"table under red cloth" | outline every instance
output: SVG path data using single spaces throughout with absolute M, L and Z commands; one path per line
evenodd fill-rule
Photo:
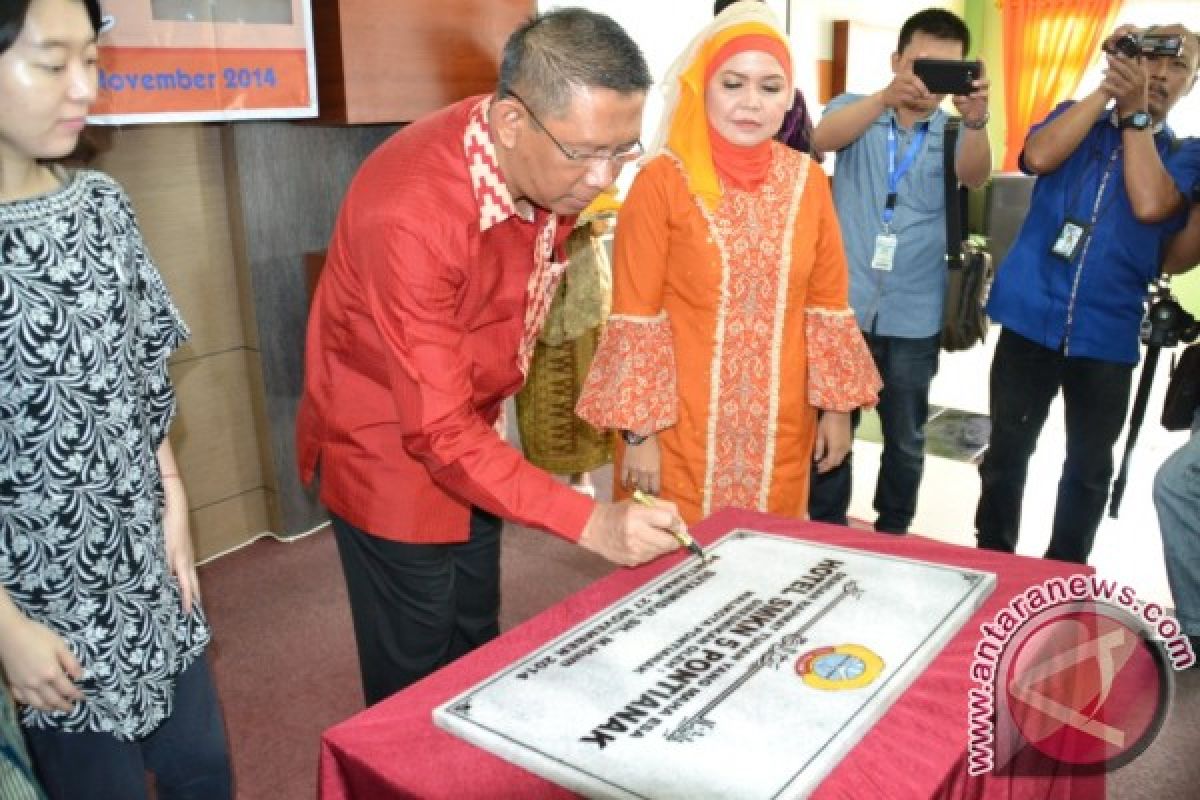
M 1053 577 L 1090 572 L 1087 567 L 949 545 L 913 535 L 902 537 L 727 509 L 697 525 L 692 533 L 705 544 L 736 528 L 748 528 L 807 540 L 994 572 L 998 585 L 983 606 L 811 795 L 817 800 L 877 798 L 1046 798 L 1080 800 L 1105 797 L 1105 776 L 1080 777 L 1064 772 L 1044 777 L 968 776 L 966 760 L 969 671 L 981 624 L 993 618 L 1000 608 L 1027 588 Z M 322 737 L 319 771 L 320 800 L 407 798 L 458 800 L 574 797 L 573 793 L 435 727 L 432 709 L 526 655 L 663 573 L 685 557 L 682 553 L 639 568 L 619 570 L 539 614 L 485 646 L 380 703 L 327 730 Z

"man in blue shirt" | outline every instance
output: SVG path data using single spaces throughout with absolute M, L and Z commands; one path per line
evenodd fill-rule
M 991 442 L 980 468 L 982 492 L 975 518 L 979 546 L 1011 552 L 1016 548 L 1027 467 L 1054 396 L 1063 390 L 1067 454 L 1059 486 L 1048 558 L 1085 563 L 1106 503 L 1113 470 L 1113 449 L 1126 417 L 1133 368 L 1139 359 L 1138 335 L 1148 284 L 1158 275 L 1165 245 L 1186 223 L 1185 195 L 1200 177 L 1200 140 L 1177 141 L 1165 124 L 1167 113 L 1195 82 L 1200 42 L 1180 24 L 1154 29 L 1153 33 L 1182 35 L 1185 44 L 1179 56 L 1149 57 L 1110 56 L 1102 85 L 1080 102 L 1062 104 L 1028 134 L 1020 161 L 1022 170 L 1037 177 L 1027 218 L 997 275 L 987 313 L 1003 326 L 990 373 Z M 1110 40 L 1137 31 L 1123 25 Z
M 931 94 L 911 68 L 915 58 L 963 59 L 969 47 L 969 33 L 961 19 L 948 10 L 928 9 L 911 16 L 901 28 L 896 53 L 892 54 L 893 80 L 884 88 L 869 96 L 844 94 L 831 101 L 814 133 L 814 146 L 821 151 L 837 150 L 833 190 L 850 269 L 850 301 L 884 382 L 878 405 L 884 444 L 874 503 L 878 531 L 906 533 L 913 517 L 924 463 L 924 442 L 930 384 L 937 368 L 940 332 L 947 275 L 943 153 L 946 113 L 938 108 L 944 96 Z M 965 127 L 955 161 L 959 178 L 969 186 L 980 187 L 991 173 L 991 152 L 985 128 L 988 121 L 988 81 L 981 78 L 972 94 L 952 98 Z M 813 519 L 845 524 L 851 485 L 850 458 L 840 467 L 814 479 L 809 512 Z

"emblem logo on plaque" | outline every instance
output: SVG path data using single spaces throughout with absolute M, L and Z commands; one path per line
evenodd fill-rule
M 843 645 L 821 647 L 802 654 L 796 662 L 795 671 L 805 684 L 813 688 L 832 691 L 851 690 L 864 687 L 875 681 L 884 670 L 884 661 L 867 647 L 856 644 L 841 644 Z

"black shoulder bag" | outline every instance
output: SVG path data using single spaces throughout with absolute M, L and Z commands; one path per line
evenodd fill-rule
M 1167 430 L 1176 431 L 1190 430 L 1196 410 L 1200 407 L 1200 343 L 1187 347 L 1173 368 L 1166 392 L 1161 423 Z
M 991 255 L 968 241 L 964 235 L 962 221 L 966 215 L 967 189 L 959 185 L 955 165 L 956 145 L 960 120 L 952 116 L 946 123 L 944 138 L 944 168 L 948 278 L 944 306 L 941 340 L 942 349 L 949 352 L 965 350 L 984 340 L 988 327 L 988 320 L 984 310 L 993 275 Z

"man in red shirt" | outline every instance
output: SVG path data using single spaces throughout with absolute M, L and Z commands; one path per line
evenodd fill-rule
M 304 391 L 297 420 L 298 463 L 306 483 L 319 476 L 321 500 L 329 507 L 348 588 L 367 703 L 375 703 L 498 634 L 500 518 L 548 530 L 626 566 L 645 562 L 678 547 L 668 528 L 677 521 L 673 509 L 593 502 L 530 464 L 495 431 L 503 401 L 520 389 L 546 310 L 564 267 L 561 247 L 577 214 L 642 152 L 639 137 L 644 96 L 652 80 L 636 43 L 609 17 L 576 8 L 539 15 L 513 33 L 505 47 L 496 94 L 461 101 L 403 128 L 367 158 L 346 193 L 310 314 Z

